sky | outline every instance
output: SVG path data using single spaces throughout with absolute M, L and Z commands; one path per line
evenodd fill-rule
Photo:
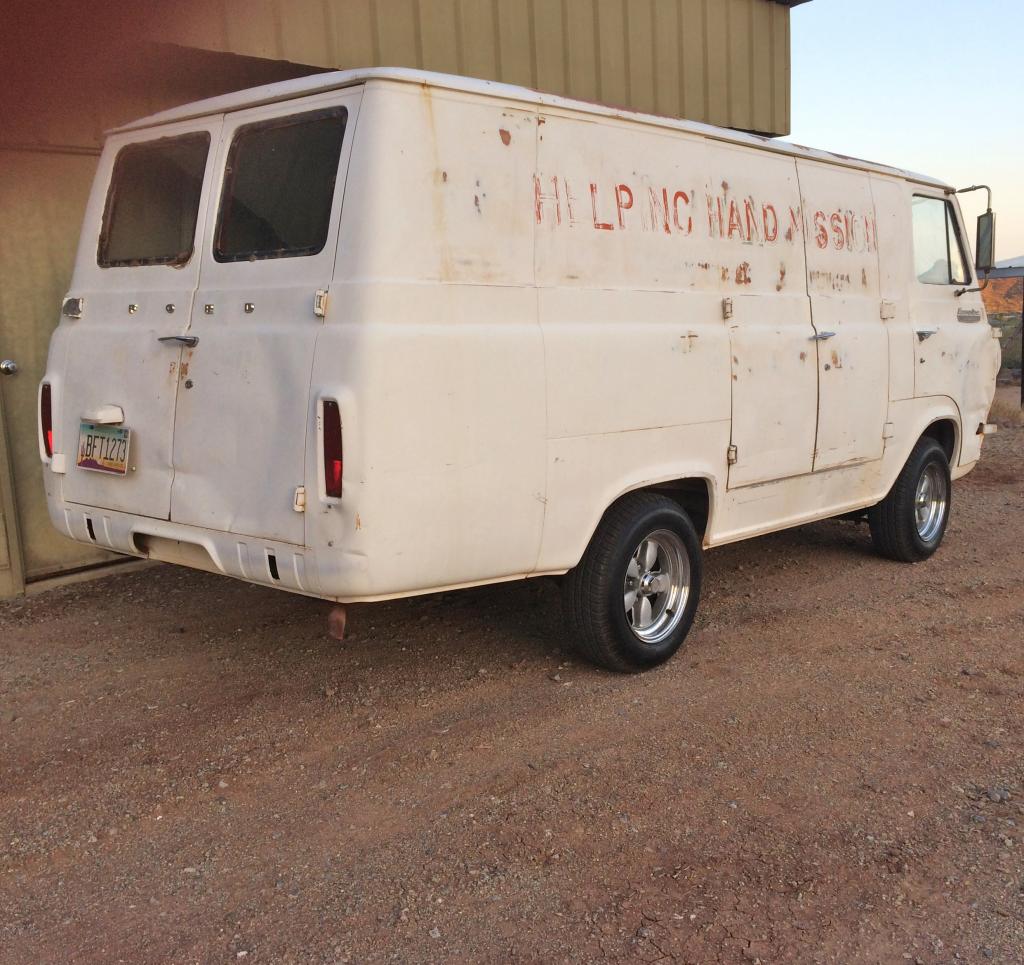
M 792 10 L 793 88 L 791 141 L 924 173 L 961 187 L 982 183 L 992 186 L 997 217 L 997 260 L 1024 257 L 1024 2 L 1017 0 L 858 0 L 813 0 Z M 984 191 L 959 198 L 973 242 L 975 216 L 985 208 Z

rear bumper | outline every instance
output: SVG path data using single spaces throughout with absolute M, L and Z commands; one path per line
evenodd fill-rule
M 337 584 L 348 582 L 341 571 L 348 571 L 349 579 L 362 569 L 362 559 L 343 552 L 333 553 L 329 568 L 335 585 L 323 587 L 315 552 L 307 547 L 217 531 L 156 519 L 64 502 L 51 496 L 47 499 L 51 520 L 57 529 L 74 540 L 131 556 L 179 564 L 305 595 L 336 600 L 345 593 L 345 587 Z

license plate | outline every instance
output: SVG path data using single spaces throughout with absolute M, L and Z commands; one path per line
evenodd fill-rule
M 80 433 L 77 463 L 79 468 L 122 476 L 126 475 L 128 467 L 128 456 L 131 430 L 117 426 L 99 425 L 83 422 L 80 425 Z

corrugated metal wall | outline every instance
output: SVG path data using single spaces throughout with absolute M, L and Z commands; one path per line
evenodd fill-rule
M 162 30 L 163 38 L 187 45 L 330 67 L 409 66 L 499 80 L 589 100 L 778 135 L 789 132 L 789 8 L 771 0 L 205 0 Z

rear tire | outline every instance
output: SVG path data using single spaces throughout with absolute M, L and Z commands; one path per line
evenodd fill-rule
M 950 467 L 945 451 L 937 441 L 928 436 L 919 440 L 891 490 L 883 501 L 869 510 L 868 517 L 873 544 L 880 554 L 893 560 L 910 563 L 922 561 L 932 555 L 942 542 L 949 520 L 952 493 Z
M 565 580 L 565 610 L 579 653 L 593 663 L 615 672 L 634 673 L 649 669 L 669 659 L 680 648 L 691 627 L 698 604 L 702 580 L 702 554 L 700 540 L 688 515 L 676 502 L 655 493 L 639 493 L 625 497 L 607 511 L 579 564 Z

